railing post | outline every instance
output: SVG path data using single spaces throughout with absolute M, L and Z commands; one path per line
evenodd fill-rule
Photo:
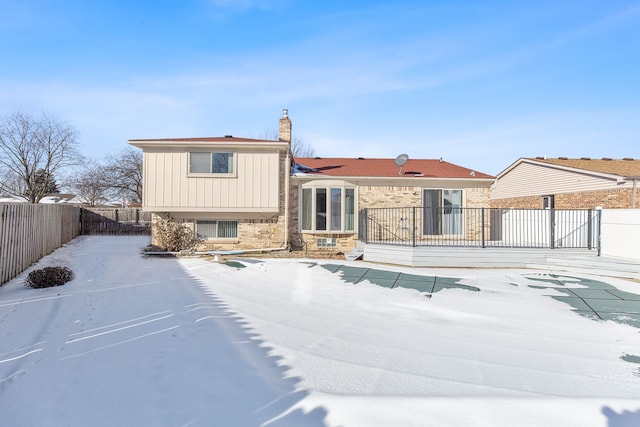
M 483 206 L 481 209 L 481 232 L 482 248 L 486 248 L 485 237 L 485 209 Z
M 412 246 L 416 248 L 416 206 L 413 206 L 412 209 L 412 228 L 411 226 L 412 234 Z

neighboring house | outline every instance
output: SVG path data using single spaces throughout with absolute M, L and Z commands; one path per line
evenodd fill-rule
M 638 208 L 637 193 L 637 184 L 640 179 L 640 160 L 628 159 L 590 159 L 548 158 L 538 157 L 536 158 L 521 158 L 499 174 L 491 191 L 491 207 L 500 208 L 546 208 L 569 209 L 617 208 Z
M 291 158 L 291 122 L 285 109 L 277 141 L 231 137 L 130 140 L 130 144 L 143 149 L 143 209 L 154 213 L 155 217 L 173 217 L 206 238 L 203 250 L 219 250 L 304 249 L 308 252 L 324 251 L 345 252 L 357 246 L 359 213 L 365 208 L 423 206 L 445 208 L 488 207 L 490 186 L 495 177 L 441 160 L 426 160 L 410 159 L 399 168 L 393 159 Z

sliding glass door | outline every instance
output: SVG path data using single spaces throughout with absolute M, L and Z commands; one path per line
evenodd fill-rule
M 462 234 L 463 227 L 462 220 L 462 190 L 441 190 L 425 189 L 423 192 L 423 235 L 453 235 Z

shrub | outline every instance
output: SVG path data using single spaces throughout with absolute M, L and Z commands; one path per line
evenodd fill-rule
M 170 252 L 185 251 L 189 251 L 195 249 L 199 244 L 203 242 L 203 239 L 198 236 L 196 236 L 192 230 L 184 224 L 178 223 L 171 217 L 167 215 L 167 218 L 160 218 L 156 224 L 156 235 L 158 246 L 165 250 Z
M 30 272 L 26 280 L 25 281 L 27 285 L 33 288 L 43 288 L 59 286 L 73 279 L 74 275 L 73 271 L 66 267 L 60 266 L 48 267 Z

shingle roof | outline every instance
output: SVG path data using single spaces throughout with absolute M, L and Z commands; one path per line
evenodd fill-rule
M 273 140 L 257 139 L 238 137 L 234 137 L 230 135 L 219 137 L 201 137 L 179 138 L 170 138 L 148 139 L 132 139 L 129 141 L 136 142 L 152 141 L 155 142 L 267 142 L 271 143 L 280 141 Z
M 528 159 L 538 162 L 551 164 L 579 169 L 628 177 L 632 176 L 636 177 L 640 176 L 640 160 L 634 159 L 598 159 L 582 158 L 578 159 L 562 158 L 544 158 L 538 157 Z
M 395 164 L 394 159 L 366 158 L 295 158 L 296 163 L 309 168 L 305 173 L 326 176 L 356 177 L 408 177 L 446 178 L 489 179 L 495 178 L 493 176 L 437 159 L 409 159 L 402 167 L 402 175 L 398 175 L 400 168 Z

